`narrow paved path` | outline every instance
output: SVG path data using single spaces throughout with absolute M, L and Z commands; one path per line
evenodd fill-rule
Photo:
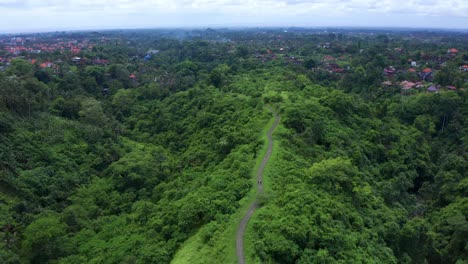
M 266 153 L 259 167 L 256 175 L 257 181 L 257 195 L 263 193 L 263 173 L 266 166 L 271 156 L 273 149 L 273 140 L 272 135 L 275 129 L 280 121 L 280 116 L 271 109 L 269 109 L 274 115 L 275 119 L 273 124 L 267 133 L 268 144 L 268 148 Z M 251 217 L 257 208 L 258 204 L 256 199 L 250 206 L 247 212 L 241 221 L 239 226 L 237 230 L 236 243 L 236 252 L 239 264 L 245 264 L 244 245 L 244 235 L 246 227 Z

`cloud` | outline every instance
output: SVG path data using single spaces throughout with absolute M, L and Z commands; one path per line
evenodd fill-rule
M 120 12 L 125 11 L 132 12 L 144 10 L 148 11 L 169 12 L 201 13 L 211 11 L 228 14 L 242 12 L 255 13 L 255 12 L 280 14 L 284 12 L 300 13 L 309 12 L 318 9 L 318 13 L 330 12 L 335 13 L 347 12 L 351 11 L 364 13 L 367 12 L 396 13 L 401 12 L 419 14 L 425 14 L 445 16 L 446 15 L 454 15 L 468 17 L 468 1 L 464 0 L 350 0 L 175 0 L 171 1 L 159 0 L 142 0 L 138 1 L 126 0 L 0 0 L 0 9 L 22 9 L 23 11 L 42 10 L 47 9 L 59 11 L 73 10 L 75 12 L 90 12 L 94 11 L 115 12 Z
M 12 8 L 22 8 L 26 6 L 27 2 L 27 0 L 0 0 L 0 9 L 5 8 L 5 9 Z
M 150 27 L 154 26 L 233 25 L 296 25 L 315 26 L 331 25 L 354 26 L 358 25 L 377 26 L 401 26 L 408 25 L 424 27 L 430 26 L 441 27 L 468 27 L 468 0 L 462 0 L 171 0 L 62 0 L 0 0 L 0 32 L 11 30 L 15 28 L 31 28 L 40 25 L 46 27 L 61 27 L 80 28 L 93 26 L 97 27 L 146 26 Z M 431 18 L 439 18 L 438 22 Z

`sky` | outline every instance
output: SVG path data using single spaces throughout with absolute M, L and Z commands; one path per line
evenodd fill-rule
M 399 27 L 424 28 L 468 29 L 468 0 L 140 0 L 136 1 L 126 0 L 0 0 L 0 33 L 100 29 L 135 28 L 210 27 L 311 27 Z

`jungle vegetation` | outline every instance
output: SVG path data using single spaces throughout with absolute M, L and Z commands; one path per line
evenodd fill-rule
M 221 31 L 209 30 L 181 32 L 150 31 L 63 33 L 44 34 L 41 41 L 52 42 L 58 37 L 78 40 L 108 38 L 112 40 L 72 55 L 67 51 L 9 56 L 2 48 L 0 56 L 11 58 L 0 73 L 0 263 L 183 263 L 190 256 L 193 263 L 235 263 L 233 228 L 237 226 L 239 211 L 254 187 L 252 174 L 264 146 L 262 131 L 272 117 L 266 106 L 276 109 L 283 119 L 275 135 L 275 151 L 265 175 L 266 188 L 261 207 L 248 225 L 248 262 L 264 263 L 468 263 L 468 153 L 468 130 L 467 73 L 459 69 L 468 61 L 467 35 L 419 32 L 414 39 L 405 38 L 407 33 L 356 34 L 349 32 L 322 34 L 274 30 Z M 425 88 L 403 91 L 400 86 L 382 87 L 384 68 L 390 65 L 400 68 L 409 67 L 408 58 L 436 69 L 433 82 L 441 87 L 439 92 L 429 92 Z M 343 57 L 337 64 L 344 72 L 331 72 L 323 56 Z M 405 71 L 395 77 L 399 81 L 418 77 Z M 53 67 L 42 67 L 33 60 L 54 62 Z M 447 55 L 447 48 L 458 47 L 458 55 Z M 107 63 L 92 63 L 95 58 L 106 59 Z M 145 58 L 148 49 L 159 50 Z M 72 62 L 73 56 L 80 56 L 81 62 Z M 444 58 L 444 65 L 437 64 L 437 58 Z M 404 49 L 404 53 L 395 53 L 395 47 Z M 453 84 L 457 89 L 444 89 Z

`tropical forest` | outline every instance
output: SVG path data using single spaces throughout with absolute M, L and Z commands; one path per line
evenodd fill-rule
M 185 29 L 72 31 L 0 35 L 0 263 L 112 264 L 163 263 L 182 264 L 286 263 L 308 264 L 383 263 L 468 264 L 468 34 L 464 32 L 404 29 L 274 28 L 204 28 Z

